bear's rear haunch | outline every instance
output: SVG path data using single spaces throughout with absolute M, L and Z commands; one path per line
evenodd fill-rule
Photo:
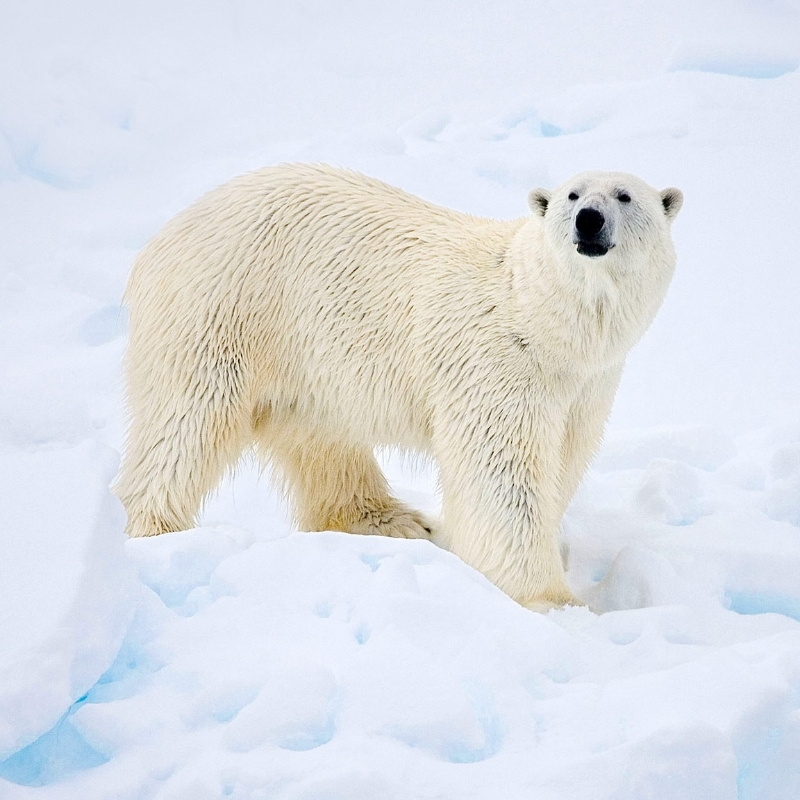
M 627 353 L 648 327 L 664 297 L 676 263 L 669 228 L 683 201 L 679 189 L 655 190 L 631 174 L 590 172 L 577 175 L 552 193 L 538 188 L 529 194 L 531 217 L 497 222 L 444 209 L 359 174 L 323 166 L 286 165 L 244 175 L 209 193 L 166 225 L 138 256 L 125 294 L 131 320 L 126 369 L 130 421 L 127 446 L 115 489 L 127 509 L 130 536 L 146 536 L 193 527 L 201 503 L 250 447 L 283 478 L 299 528 L 406 537 L 434 537 L 522 604 L 536 609 L 577 602 L 566 585 L 557 539 L 559 522 L 601 438 Z M 372 452 L 378 445 L 420 450 L 437 459 L 443 493 L 443 518 L 436 525 L 392 496 Z

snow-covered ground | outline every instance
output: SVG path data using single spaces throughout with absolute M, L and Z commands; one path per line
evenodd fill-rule
M 791 0 L 675 0 L 669 3 L 522 0 L 274 3 L 141 0 L 126 7 L 94 0 L 10 4 L 0 15 L 0 429 L 0 799 L 52 798 L 365 800 L 529 798 L 540 800 L 796 800 L 800 795 L 800 260 L 797 255 L 800 154 L 800 6 Z M 590 606 L 536 615 L 517 606 L 479 575 L 431 543 L 292 532 L 282 500 L 248 463 L 206 508 L 200 529 L 126 543 L 122 510 L 108 491 L 125 431 L 119 372 L 127 325 L 119 301 L 133 255 L 165 220 L 206 189 L 244 170 L 286 160 L 319 160 L 356 168 L 459 210 L 500 217 L 523 215 L 527 191 L 592 167 L 634 171 L 656 186 L 679 185 L 687 200 L 675 227 L 679 268 L 662 312 L 629 361 L 603 447 L 563 522 L 570 584 Z M 435 473 L 386 454 L 386 469 L 403 498 L 436 511 Z

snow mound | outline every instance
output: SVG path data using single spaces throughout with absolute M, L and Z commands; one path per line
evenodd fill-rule
M 4 476 L 4 519 L 7 526 L 0 569 L 5 601 L 0 616 L 0 687 L 0 775 L 11 776 L 29 769 L 12 756 L 54 727 L 74 702 L 79 701 L 114 660 L 129 623 L 139 590 L 133 573 L 123 555 L 124 514 L 107 487 L 117 468 L 116 453 L 89 440 L 74 448 L 28 453 L 13 451 L 0 453 L 0 470 Z
M 142 594 L 115 661 L 55 726 L 28 749 L 28 762 L 42 765 L 34 774 L 7 760 L 4 776 L 18 785 L 40 785 L 41 797 L 86 796 L 132 797 L 131 782 L 149 797 L 401 798 L 433 791 L 461 797 L 513 796 L 533 788 L 542 797 L 670 796 L 700 786 L 690 797 L 730 800 L 739 785 L 753 786 L 751 795 L 789 800 L 798 773 L 792 748 L 800 736 L 799 687 L 800 624 L 782 607 L 758 602 L 754 591 L 721 592 L 741 570 L 724 555 L 712 570 L 717 582 L 699 589 L 699 574 L 686 567 L 685 551 L 654 540 L 622 547 L 604 577 L 583 594 L 603 615 L 579 607 L 540 615 L 523 610 L 458 559 L 428 543 L 328 533 L 294 533 L 265 541 L 231 525 L 127 542 L 126 555 L 142 581 Z M 571 557 L 584 562 L 584 540 L 573 534 Z M 713 527 L 700 538 L 711 548 L 723 532 Z M 768 564 L 754 564 L 753 572 L 767 578 Z M 797 570 L 799 551 L 787 566 Z
M 730 438 L 721 430 L 705 426 L 611 433 L 607 438 L 601 452 L 593 465 L 598 471 L 613 471 L 646 467 L 655 459 L 666 459 L 706 470 L 715 470 L 736 454 L 736 447 Z

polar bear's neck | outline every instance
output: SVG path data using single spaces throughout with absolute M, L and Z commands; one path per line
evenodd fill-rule
M 619 362 L 641 337 L 651 322 L 663 299 L 672 271 L 670 263 L 645 263 L 624 269 L 614 260 L 625 256 L 616 254 L 606 259 L 591 261 L 581 256 L 558 252 L 547 240 L 541 225 L 531 222 L 521 227 L 510 244 L 508 258 L 518 323 L 530 341 L 536 343 L 544 367 L 549 363 L 553 368 L 591 372 Z

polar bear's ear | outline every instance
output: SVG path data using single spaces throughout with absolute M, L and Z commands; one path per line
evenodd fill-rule
M 682 206 L 683 202 L 683 193 L 677 188 L 672 187 L 662 190 L 660 194 L 665 213 L 668 220 L 671 221 L 676 217 Z
M 528 196 L 528 200 L 529 206 L 534 213 L 543 217 L 546 213 L 551 196 L 551 194 L 547 189 L 532 189 Z

